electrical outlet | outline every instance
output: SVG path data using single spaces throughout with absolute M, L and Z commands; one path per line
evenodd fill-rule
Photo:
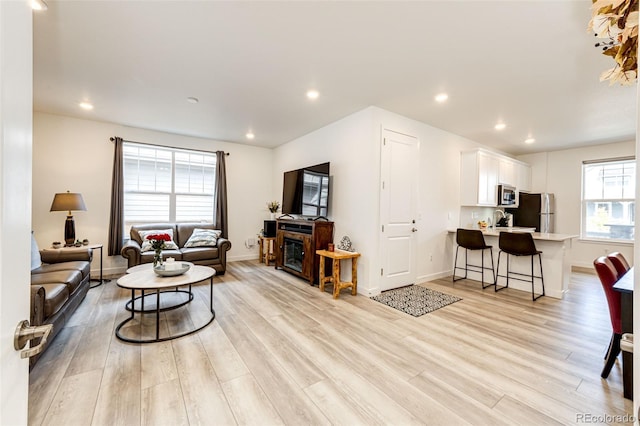
M 473 211 L 471 214 L 471 218 L 473 219 L 477 219 L 479 216 L 479 215 L 477 211 Z
M 431 254 L 430 256 L 430 262 L 434 261 L 433 260 L 433 256 Z
M 253 246 L 257 243 L 256 242 L 255 238 L 249 238 L 247 241 L 249 246 Z

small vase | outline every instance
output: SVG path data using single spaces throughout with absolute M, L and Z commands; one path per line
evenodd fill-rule
M 275 212 L 271 212 L 270 214 L 270 218 L 271 220 L 275 220 L 276 213 Z
M 162 255 L 162 251 L 160 250 L 156 250 L 154 256 L 153 262 L 153 266 L 154 268 L 163 264 Z

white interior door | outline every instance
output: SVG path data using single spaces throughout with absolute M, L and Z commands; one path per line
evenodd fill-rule
M 416 225 L 417 207 L 417 179 L 419 155 L 419 143 L 417 138 L 387 130 L 383 130 L 383 135 L 381 158 L 381 171 L 380 242 L 382 263 L 381 272 L 380 289 L 383 291 L 415 283 L 416 273 L 415 259 L 416 255 L 416 234 L 418 230 Z
M 0 425 L 26 425 L 28 421 L 27 414 L 28 392 L 28 359 L 20 359 L 20 353 L 14 349 L 13 336 L 19 321 L 29 320 L 30 288 L 30 253 L 31 199 L 32 93 L 32 11 L 28 1 L 0 1 L 0 99 L 0 208 L 2 212 L 0 218 Z

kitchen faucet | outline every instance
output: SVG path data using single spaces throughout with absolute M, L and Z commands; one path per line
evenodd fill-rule
M 496 209 L 493 214 L 493 218 L 494 222 L 493 225 L 494 229 L 498 227 L 498 222 L 500 218 L 497 221 L 496 218 L 496 213 L 499 213 L 499 217 L 500 215 L 502 219 L 505 219 L 506 217 L 505 213 L 502 210 Z

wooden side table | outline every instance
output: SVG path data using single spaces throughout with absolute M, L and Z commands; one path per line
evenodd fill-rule
M 319 275 L 319 287 L 320 291 L 324 292 L 325 283 L 333 283 L 333 298 L 337 299 L 342 289 L 352 287 L 351 295 L 357 295 L 357 261 L 360 254 L 356 252 L 349 252 L 336 249 L 335 251 L 331 252 L 327 250 L 317 250 L 316 254 L 320 256 Z M 340 278 L 341 260 L 347 260 L 351 258 L 351 274 L 352 272 L 351 282 L 343 282 Z M 329 258 L 333 260 L 332 269 L 332 277 L 325 277 L 325 258 Z
M 276 238 L 274 237 L 269 237 L 259 236 L 259 241 L 260 263 L 265 263 L 268 267 L 270 261 L 275 261 L 274 246 Z M 265 244 L 266 246 L 266 253 L 265 250 Z

